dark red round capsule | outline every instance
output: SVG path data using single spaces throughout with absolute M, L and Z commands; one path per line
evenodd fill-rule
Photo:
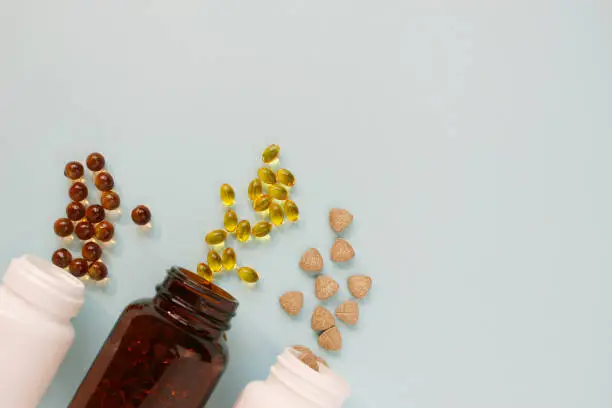
M 83 165 L 81 163 L 74 161 L 70 161 L 72 162 L 67 163 L 65 167 L 64 174 L 68 178 L 73 180 L 77 180 L 83 177 L 84 171 Z
M 134 223 L 138 225 L 145 225 L 149 223 L 151 219 L 151 213 L 147 206 L 140 205 L 133 209 L 131 216 Z
M 95 236 L 99 241 L 106 242 L 110 241 L 114 235 L 114 226 L 108 221 L 103 221 L 95 226 Z
M 99 153 L 95 152 L 89 155 L 86 160 L 87 167 L 92 171 L 99 171 L 103 169 L 105 165 L 105 159 L 103 155 Z
M 104 220 L 105 216 L 105 212 L 104 208 L 100 205 L 95 204 L 89 206 L 86 211 L 86 218 L 91 222 L 95 224 L 100 222 Z
M 88 189 L 86 185 L 84 183 L 80 182 L 77 182 L 73 183 L 69 190 L 69 195 L 72 200 L 76 202 L 78 202 L 82 201 L 86 199 L 88 195 Z
M 100 281 L 104 279 L 108 276 L 108 270 L 105 264 L 99 261 L 91 264 L 89 267 L 88 273 L 90 278 L 96 281 Z
M 66 268 L 70 264 L 72 260 L 72 256 L 70 252 L 66 249 L 62 248 L 55 251 L 52 256 L 52 263 L 57 266 L 61 268 Z
M 74 231 L 76 236 L 81 240 L 85 241 L 90 239 L 93 237 L 95 230 L 94 226 L 91 222 L 87 221 L 81 221 L 75 226 Z
M 69 271 L 73 276 L 77 277 L 81 277 L 87 274 L 88 272 L 89 267 L 88 263 L 85 259 L 81 258 L 77 258 L 72 260 L 72 261 L 69 265 Z
M 101 198 L 101 203 L 104 209 L 111 211 L 116 209 L 119 208 L 120 204 L 120 198 L 118 194 L 114 191 L 106 191 L 102 193 Z
M 100 172 L 95 176 L 94 183 L 99 190 L 103 191 L 107 191 L 111 190 L 114 186 L 114 180 L 111 174 L 107 172 Z
M 79 202 L 72 202 L 67 205 L 66 210 L 66 214 L 68 218 L 72 221 L 78 221 L 85 217 L 85 214 L 86 210 L 84 205 Z
M 84 244 L 82 248 L 82 255 L 84 259 L 90 262 L 94 262 L 98 260 L 102 255 L 102 248 L 96 243 L 91 241 Z
M 71 235 L 74 229 L 73 223 L 67 218 L 60 218 L 55 221 L 54 226 L 54 230 L 55 234 L 61 237 L 66 237 Z

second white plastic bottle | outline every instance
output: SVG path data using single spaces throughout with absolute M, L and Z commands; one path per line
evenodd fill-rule
M 259 381 L 248 384 L 233 408 L 341 408 L 350 394 L 350 388 L 347 382 L 337 375 L 330 368 L 320 364 L 320 371 L 316 372 L 298 359 L 299 352 L 291 348 L 287 348 L 283 353 L 278 356 L 277 363 L 271 367 L 270 374 L 266 381 Z

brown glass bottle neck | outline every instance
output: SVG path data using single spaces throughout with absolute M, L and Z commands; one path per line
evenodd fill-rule
M 230 328 L 230 321 L 235 314 L 238 304 L 237 300 L 216 285 L 201 278 L 197 275 L 183 268 L 173 267 L 168 272 L 163 282 L 156 287 L 157 293 L 153 300 L 154 304 L 165 316 L 188 329 L 209 338 L 216 338 L 223 332 Z

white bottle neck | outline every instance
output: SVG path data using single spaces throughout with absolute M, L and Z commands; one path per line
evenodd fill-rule
M 281 385 L 290 392 L 308 403 L 312 408 L 341 408 L 350 394 L 350 390 L 347 382 L 337 375 L 328 367 L 321 365 L 319 373 L 312 369 L 298 359 L 299 352 L 291 348 L 287 348 L 283 353 L 279 355 L 277 363 L 271 368 L 269 377 L 266 383 L 272 385 Z

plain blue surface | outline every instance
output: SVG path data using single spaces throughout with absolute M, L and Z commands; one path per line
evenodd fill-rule
M 217 188 L 225 181 L 237 187 L 240 215 L 254 219 L 246 204 L 246 187 L 257 171 L 260 150 L 273 141 L 282 146 L 282 161 L 298 178 L 293 194 L 302 211 L 302 222 L 275 234 L 270 242 L 237 250 L 240 262 L 257 268 L 264 280 L 252 291 L 233 278 L 222 282 L 242 303 L 229 336 L 233 360 L 208 408 L 228 408 L 248 381 L 263 378 L 281 347 L 294 343 L 317 344 L 307 321 L 315 304 L 311 280 L 296 267 L 302 250 L 316 245 L 325 255 L 334 238 L 327 224 L 327 211 L 334 206 L 348 207 L 357 218 L 348 235 L 358 254 L 350 269 L 326 264 L 326 272 L 341 281 L 351 273 L 370 273 L 376 282 L 357 329 L 343 329 L 346 344 L 340 355 L 325 357 L 354 386 L 349 408 L 396 407 L 443 408 L 602 408 L 612 406 L 612 295 L 612 196 L 610 189 L 612 134 L 612 5 L 604 1 L 387 0 L 383 1 L 178 1 L 140 0 L 74 1 L 0 0 L 0 181 L 2 196 L 0 265 L 25 252 L 49 256 L 58 244 L 51 225 L 68 203 L 62 165 L 95 150 L 105 153 L 123 201 L 124 214 L 117 223 L 117 245 L 106 255 L 112 279 L 107 289 L 91 288 L 82 314 L 75 320 L 77 340 L 41 407 L 65 408 L 122 308 L 137 297 L 149 296 L 169 265 L 193 266 L 206 255 L 202 236 L 222 222 Z M 303 290 L 307 296 L 304 314 L 296 323 L 280 312 L 276 299 L 286 290 Z M 151 235 L 142 234 L 129 220 L 128 210 L 141 202 L 150 206 L 155 221 Z M 348 297 L 344 284 L 338 299 Z

